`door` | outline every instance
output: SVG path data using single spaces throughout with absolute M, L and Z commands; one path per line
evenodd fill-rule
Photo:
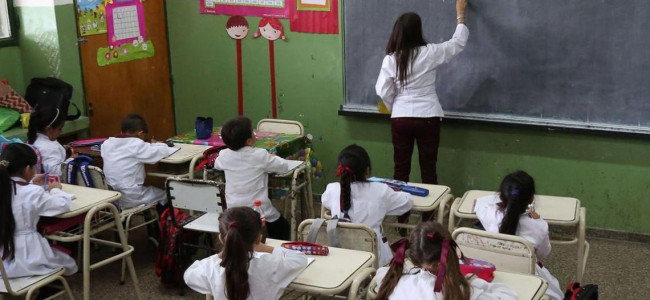
M 130 113 L 142 114 L 149 126 L 149 136 L 161 140 L 174 135 L 175 128 L 172 99 L 166 23 L 164 1 L 159 0 L 143 1 L 145 23 L 147 39 L 151 40 L 154 46 L 155 52 L 153 57 L 103 66 L 99 66 L 97 60 L 99 47 L 108 47 L 107 33 L 81 37 L 79 45 L 83 72 L 83 77 L 87 109 L 90 122 L 90 136 L 95 137 L 104 137 L 113 136 L 120 132 L 121 118 Z

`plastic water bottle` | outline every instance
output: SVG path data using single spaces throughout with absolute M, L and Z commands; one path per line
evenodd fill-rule
M 260 216 L 262 227 L 262 235 L 263 235 L 262 239 L 262 243 L 265 243 L 267 235 L 266 221 L 264 213 L 261 207 L 261 201 L 259 200 L 255 200 L 253 209 L 260 214 Z

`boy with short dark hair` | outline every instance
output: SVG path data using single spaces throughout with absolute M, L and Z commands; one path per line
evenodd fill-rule
M 251 120 L 245 117 L 239 117 L 230 120 L 221 127 L 221 135 L 228 148 L 221 151 L 215 162 L 214 167 L 225 172 L 226 182 L 226 199 L 228 207 L 248 206 L 253 207 L 254 200 L 260 200 L 262 204 L 262 209 L 267 222 L 268 237 L 276 239 L 290 240 L 290 226 L 288 222 L 272 204 L 268 196 L 268 173 L 284 173 L 289 171 L 287 160 L 269 154 L 266 150 L 254 147 L 256 140 L 253 132 Z
M 144 141 L 148 131 L 147 123 L 141 116 L 134 114 L 129 114 L 121 122 L 121 132 L 118 136 L 109 138 L 101 145 L 101 153 L 104 163 L 104 171 L 108 185 L 123 194 L 119 202 L 122 209 L 131 208 L 139 205 L 157 202 L 161 205 L 166 204 L 166 193 L 159 188 L 143 185 L 146 176 L 144 164 L 154 164 L 178 150 L 163 143 L 149 143 Z

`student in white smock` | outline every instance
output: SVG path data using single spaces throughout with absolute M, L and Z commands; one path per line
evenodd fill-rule
M 418 225 L 410 236 L 410 240 L 402 239 L 391 246 L 395 251 L 395 256 L 389 267 L 378 268 L 375 279 L 379 287 L 376 300 L 400 300 L 423 299 L 456 300 L 518 300 L 516 293 L 506 285 L 495 283 L 489 283 L 479 278 L 466 279 L 460 271 L 457 247 L 448 230 L 437 222 L 425 222 Z M 405 268 L 405 260 L 407 248 L 410 261 L 414 266 Z
M 71 275 L 77 272 L 77 266 L 74 259 L 67 254 L 51 247 L 46 239 L 37 232 L 37 224 L 41 216 L 55 216 L 69 211 L 71 202 L 74 196 L 61 191 L 61 184 L 57 182 L 50 182 L 48 192 L 43 187 L 43 175 L 36 175 L 35 167 L 37 160 L 34 150 L 26 144 L 15 143 L 7 145 L 0 155 L 0 229 L 0 251 L 8 277 L 12 278 L 48 274 L 59 268 L 64 268 L 64 275 Z
M 104 164 L 104 171 L 108 185 L 123 194 L 118 204 L 124 209 L 155 202 L 164 205 L 167 199 L 165 191 L 151 186 L 143 186 L 146 175 L 144 164 L 154 164 L 173 153 L 178 149 L 170 147 L 166 143 L 148 142 L 143 141 L 149 129 L 146 122 L 140 115 L 130 114 L 123 119 L 121 126 L 121 134 L 116 137 L 111 137 L 102 144 L 101 153 Z
M 558 281 L 540 262 L 549 257 L 551 250 L 548 224 L 534 209 L 533 203 L 535 192 L 535 186 L 533 178 L 524 171 L 517 171 L 506 176 L 503 180 L 498 194 L 477 198 L 474 209 L 479 220 L 486 231 L 521 236 L 533 244 L 538 261 L 536 265 L 536 275 L 546 279 L 549 286 L 545 294 L 555 300 L 565 299 Z
M 269 173 L 285 173 L 289 171 L 288 162 L 284 159 L 270 154 L 264 149 L 254 147 L 256 140 L 252 127 L 251 120 L 245 117 L 239 117 L 230 120 L 221 127 L 221 134 L 222 138 L 228 148 L 221 151 L 214 164 L 214 169 L 223 170 L 225 174 L 227 207 L 236 207 L 243 206 L 252 207 L 255 200 L 261 200 L 261 207 L 265 217 L 268 237 L 283 240 L 290 240 L 290 224 L 273 205 L 268 195 L 268 181 Z
M 67 157 L 66 149 L 56 140 L 60 136 L 66 120 L 66 114 L 57 108 L 46 106 L 31 113 L 29 122 L 28 135 L 28 143 L 34 146 L 40 152 L 42 165 L 44 169 L 40 171 L 50 174 L 61 176 L 61 164 L 65 162 Z
M 219 222 L 219 239 L 224 246 L 220 253 L 195 262 L 185 271 L 184 280 L 189 287 L 202 294 L 212 294 L 216 300 L 274 300 L 279 299 L 285 289 L 307 266 L 308 262 L 307 258 L 303 253 L 278 247 L 272 247 L 261 243 L 262 237 L 262 226 L 259 214 L 249 207 L 233 207 L 223 212 Z
M 336 216 L 340 218 L 346 218 L 355 223 L 361 223 L 373 229 L 377 235 L 379 246 L 379 266 L 384 266 L 388 264 L 393 256 L 388 243 L 382 233 L 381 225 L 386 215 L 401 215 L 410 210 L 414 204 L 410 194 L 392 189 L 384 183 L 365 181 L 371 170 L 371 164 L 369 156 L 365 149 L 357 145 L 350 145 L 341 151 L 338 157 L 339 166 L 337 172 L 341 182 L 328 184 L 326 189 L 321 198 L 322 204 L 332 212 L 332 216 Z

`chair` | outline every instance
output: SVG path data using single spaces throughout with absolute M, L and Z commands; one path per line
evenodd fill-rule
M 271 119 L 263 119 L 258 122 L 257 127 L 257 131 L 270 132 L 304 135 L 304 127 L 300 122 L 291 120 Z
M 535 275 L 535 265 L 537 261 L 533 245 L 527 240 L 519 236 L 496 233 L 470 228 L 458 228 L 453 232 L 452 236 L 464 254 L 469 257 L 490 262 L 494 264 L 497 270 L 515 273 L 531 274 Z
M 358 223 L 338 222 L 336 229 L 336 233 L 337 237 L 340 242 L 340 248 L 363 251 L 370 252 L 375 255 L 374 267 L 376 268 L 378 264 L 378 245 L 377 236 L 374 230 L 363 224 Z M 313 223 L 315 223 L 316 219 L 309 219 L 302 221 L 298 228 L 298 240 L 303 241 L 307 241 Z M 315 243 L 331 246 L 327 231 L 327 223 L 323 222 L 317 233 Z
M 218 217 L 227 207 L 225 199 L 225 184 L 212 181 L 176 178 L 172 177 L 166 181 L 166 188 L 168 200 L 171 207 L 172 222 L 180 229 L 185 229 L 211 233 L 219 233 L 218 221 Z M 186 210 L 193 212 L 190 218 L 179 224 L 176 223 L 176 217 L 174 214 L 174 208 Z
M 35 292 L 41 288 L 59 280 L 64 289 L 46 299 L 54 299 L 62 295 L 67 295 L 68 299 L 73 300 L 74 298 L 67 282 L 62 276 L 64 272 L 63 268 L 57 269 L 48 274 L 28 277 L 14 278 L 8 278 L 2 258 L 0 256 L 0 274 L 2 278 L 0 282 L 0 299 L 2 298 L 2 294 L 8 294 L 12 296 L 21 296 L 26 295 L 25 299 L 31 300 Z

